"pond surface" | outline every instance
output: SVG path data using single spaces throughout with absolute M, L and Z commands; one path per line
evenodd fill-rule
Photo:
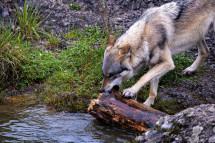
M 67 142 L 82 143 L 82 142 L 100 143 L 107 142 L 105 143 L 126 142 L 132 142 L 135 137 L 134 133 L 129 133 L 129 132 L 105 125 L 101 123 L 96 120 L 92 116 L 88 114 L 78 113 L 72 113 L 56 112 L 52 110 L 48 110 L 45 105 L 18 106 L 13 104 L 8 105 L 0 105 L 0 142 L 47 142 L 62 143 Z

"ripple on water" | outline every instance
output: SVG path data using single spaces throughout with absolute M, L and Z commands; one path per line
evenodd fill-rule
M 8 105 L 10 106 L 4 105 L 0 105 L 0 142 L 13 142 L 26 141 L 61 142 L 96 142 L 94 143 L 107 142 L 109 143 L 114 142 L 126 142 L 134 140 L 134 134 L 102 124 L 96 121 L 93 117 L 88 114 L 78 113 L 67 113 L 63 114 L 59 112 L 56 112 L 46 109 L 45 106 L 39 105 L 28 107 L 19 107 Z

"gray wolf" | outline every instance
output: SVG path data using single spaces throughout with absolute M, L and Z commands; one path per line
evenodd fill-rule
M 109 37 L 109 41 L 104 53 L 104 57 L 102 69 L 104 77 L 103 83 L 99 92 L 108 92 L 114 88 L 117 89 L 121 85 L 122 81 L 131 78 L 144 66 L 149 66 L 149 71 L 138 80 L 132 87 L 123 90 L 123 97 L 132 97 L 136 95 L 140 89 L 150 82 L 150 91 L 148 99 L 143 103 L 149 106 L 153 105 L 157 93 L 159 78 L 169 71 L 174 69 L 175 67 L 172 56 L 185 51 L 197 45 L 198 51 L 198 56 L 194 63 L 183 71 L 183 74 L 189 74 L 195 71 L 204 61 L 209 54 L 209 50 L 204 39 L 207 32 L 212 25 L 215 32 L 215 0 L 180 0 L 176 1 L 170 2 L 161 6 L 148 9 L 142 15 L 126 32 L 116 39 L 112 36 Z

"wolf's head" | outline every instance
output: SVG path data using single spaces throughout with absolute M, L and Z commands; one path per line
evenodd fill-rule
M 115 42 L 115 38 L 113 36 L 109 36 L 109 41 L 104 53 L 104 58 L 103 63 L 102 70 L 104 77 L 103 82 L 101 87 L 100 92 L 108 92 L 112 90 L 110 89 L 114 89 L 119 90 L 120 84 L 121 86 L 122 81 L 131 78 L 133 75 L 133 68 L 130 63 L 130 54 L 131 56 L 130 46 L 127 44 L 122 44 Z

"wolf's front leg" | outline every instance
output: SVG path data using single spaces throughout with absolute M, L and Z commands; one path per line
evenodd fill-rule
M 138 92 L 139 91 L 135 91 L 137 90 L 130 88 L 126 88 L 128 89 L 123 90 L 123 96 L 129 98 L 127 97 L 131 97 L 131 98 L 136 96 Z
M 164 50 L 163 48 L 161 55 L 160 56 L 160 60 L 161 62 L 156 65 L 156 66 L 151 69 L 143 76 L 139 79 L 137 83 L 130 88 L 126 89 L 123 91 L 123 95 L 127 97 L 130 96 L 130 97 L 136 95 L 140 89 L 144 86 L 150 81 L 153 79 L 159 78 L 163 75 L 169 71 L 174 69 L 175 68 L 171 53 L 170 49 L 167 47 L 166 46 Z M 148 105 L 153 103 L 152 97 L 151 96 L 147 102 L 146 100 L 146 104 L 148 104 Z M 155 89 L 157 90 L 156 87 Z
M 154 101 L 157 95 L 157 91 L 158 87 L 159 78 L 155 78 L 151 80 L 150 83 L 150 92 L 149 96 L 145 102 L 144 103 L 145 105 L 150 106 L 154 104 Z

